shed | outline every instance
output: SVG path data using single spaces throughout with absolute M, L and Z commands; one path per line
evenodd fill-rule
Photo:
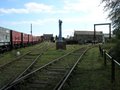
M 94 31 L 77 31 L 79 30 L 76 31 L 75 29 L 74 34 L 74 39 L 78 41 L 80 43 L 92 43 L 94 40 Z M 103 41 L 102 38 L 103 40 L 103 32 L 101 31 L 96 31 L 96 42 L 100 42 L 99 43 Z
M 50 39 L 53 38 L 53 34 L 43 34 L 44 39 L 48 41 L 52 40 Z

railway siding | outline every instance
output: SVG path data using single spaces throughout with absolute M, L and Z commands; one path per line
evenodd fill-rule
M 112 90 L 110 89 L 115 90 L 120 90 L 118 89 L 114 89 L 114 85 L 111 83 L 110 78 L 111 74 L 110 76 L 110 68 L 109 64 L 107 67 L 104 67 L 104 63 L 103 65 L 104 62 L 99 53 L 98 47 L 95 47 L 91 49 L 83 56 L 81 64 L 80 62 L 77 67 L 74 71 L 70 77 L 66 82 L 63 88 L 61 89 L 64 90 Z
M 2 87 L 1 90 L 3 90 L 9 85 L 12 83 L 13 83 L 19 78 L 23 75 L 24 75 L 30 72 L 51 61 L 51 60 L 56 58 L 60 56 L 65 54 L 66 53 L 77 49 L 78 48 L 82 47 L 84 46 L 75 45 L 71 45 L 73 46 L 69 45 L 67 46 L 67 50 L 55 50 L 54 44 L 52 43 L 46 43 L 48 42 L 44 43 L 40 45 L 39 45 L 36 47 L 35 48 L 33 47 L 31 51 L 33 52 L 31 54 L 31 52 L 26 55 L 25 56 L 20 59 L 22 60 L 15 60 L 14 64 L 4 65 L 7 67 L 1 68 L 0 74 L 1 72 L 0 77 L 0 86 Z M 28 61 L 30 61 L 38 55 L 40 54 L 37 52 L 43 52 L 41 51 L 44 51 L 37 47 L 40 47 L 43 46 L 42 49 L 47 50 L 48 47 L 52 47 L 53 48 L 49 48 L 49 50 L 43 54 L 41 53 L 42 55 L 42 61 L 40 56 L 39 58 L 38 56 L 38 59 L 36 63 L 34 64 L 32 68 L 30 66 L 30 69 L 26 71 L 25 68 L 28 68 L 31 64 L 32 63 Z M 25 72 L 22 74 L 18 73 L 20 72 L 23 72 L 25 69 Z M 4 86 L 4 87 L 1 86 L 5 85 Z M 47 49 L 46 47 L 47 44 Z M 20 63 L 25 63 L 23 64 Z M 37 48 L 37 51 L 36 49 Z
M 23 55 L 27 54 L 27 52 L 34 50 L 34 49 L 44 45 L 48 43 L 44 42 L 33 46 L 25 47 L 27 48 L 22 48 L 10 51 L 3 54 L 0 54 L 0 67 L 1 67 L 7 63 L 11 62 L 21 57 L 23 57 Z M 16 54 L 19 50 L 20 54 L 19 56 Z
M 17 81 L 14 83 L 13 82 L 13 86 L 14 84 L 19 83 L 17 84 L 19 85 L 11 87 L 18 90 L 18 89 L 27 90 L 25 89 L 34 90 L 32 89 L 40 90 L 38 89 L 47 90 L 53 90 L 53 89 L 62 77 L 67 73 L 68 73 L 68 72 L 80 56 L 84 51 L 86 49 L 84 46 L 84 49 L 82 48 L 74 52 L 70 53 L 67 54 L 58 59 L 55 60 L 46 65 L 45 65 L 42 67 L 34 71 L 29 74 L 24 76 L 24 77 L 19 78 L 18 81 Z M 25 80 L 22 80 L 23 79 Z
M 28 71 L 29 68 L 33 66 L 33 64 L 37 61 L 38 57 L 40 57 L 44 51 L 46 51 L 49 46 L 49 43 L 46 47 L 46 45 L 40 46 L 36 48 L 33 48 L 35 49 L 29 52 L 31 53 L 27 53 L 25 56 L 18 60 L 13 61 L 15 62 L 10 62 L 10 64 L 6 64 L 1 68 L 0 73 L 0 88 L 2 89 L 6 87 L 10 83 L 16 79 L 20 77 L 27 71 Z M 22 73 L 22 74 L 19 73 L 23 72 Z

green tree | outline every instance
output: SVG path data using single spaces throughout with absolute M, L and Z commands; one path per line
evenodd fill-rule
M 116 37 L 120 39 L 120 0 L 103 0 L 101 1 L 105 3 L 105 10 L 108 11 L 109 11 L 108 19 L 109 17 L 111 19 L 114 30 L 113 32 L 116 36 Z
M 120 52 L 120 0 L 102 0 L 103 3 L 105 3 L 105 10 L 109 11 L 108 19 L 109 17 L 111 19 L 114 30 L 113 32 L 116 36 L 118 40 L 117 39 L 116 45 L 112 48 L 111 49 L 109 53 L 112 57 L 120 62 L 120 54 L 119 56 Z
M 109 54 L 120 63 L 120 54 L 119 56 L 120 52 L 120 41 L 118 41 L 114 47 L 110 49 Z

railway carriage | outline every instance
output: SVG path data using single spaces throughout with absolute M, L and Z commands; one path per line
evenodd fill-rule
M 33 43 L 33 36 L 29 34 L 29 36 L 28 34 L 29 40 L 28 41 L 29 45 L 32 45 Z
M 37 44 L 39 42 L 39 38 L 37 36 L 33 36 L 33 44 Z
M 2 52 L 9 49 L 7 48 L 10 47 L 11 42 L 10 41 L 10 30 L 2 27 L 0 27 L 0 52 Z
M 0 53 L 3 53 L 5 51 L 11 50 L 11 49 L 23 47 L 34 44 L 38 43 L 42 41 L 41 36 L 31 36 L 33 35 L 23 33 L 13 30 L 1 27 L 0 28 Z
M 12 48 L 17 48 L 21 47 L 22 40 L 21 37 L 22 39 L 21 33 L 13 30 L 11 30 L 11 44 Z
M 35 44 L 36 40 L 36 38 L 37 37 L 33 36 L 33 44 Z
M 21 33 L 22 45 L 24 47 L 28 46 L 29 41 L 29 37 L 28 34 L 22 33 Z

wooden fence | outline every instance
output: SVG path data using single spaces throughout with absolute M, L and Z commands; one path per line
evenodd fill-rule
M 115 82 L 115 65 L 118 65 L 120 68 L 120 63 L 116 60 L 112 58 L 114 57 L 110 56 L 99 44 L 99 48 L 100 54 L 104 59 L 104 63 L 105 67 L 107 64 L 107 60 L 110 60 L 111 62 L 111 81 L 112 83 Z

